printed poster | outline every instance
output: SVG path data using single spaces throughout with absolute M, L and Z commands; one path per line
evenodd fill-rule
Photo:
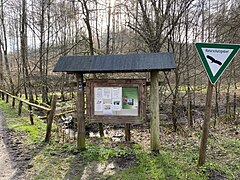
M 106 115 L 112 115 L 112 104 L 103 104 L 103 114 Z
M 112 99 L 112 107 L 113 111 L 121 111 L 122 109 L 122 100 L 120 99 Z
M 136 87 L 130 87 L 126 88 L 118 87 L 95 87 L 94 90 L 94 110 L 95 114 L 100 115 L 108 115 L 137 116 L 138 114 L 138 101 L 139 103 L 138 94 L 138 88 Z
M 122 93 L 123 104 L 122 107 L 124 109 L 138 109 L 138 89 L 137 87 L 135 88 L 123 88 Z
M 103 88 L 103 99 L 111 99 L 112 97 L 111 93 L 112 95 L 112 91 L 111 88 L 105 87 L 107 88 Z
M 112 98 L 115 99 L 121 99 L 122 97 L 122 87 L 112 87 Z
M 103 111 L 103 100 L 99 99 L 96 99 L 95 102 L 95 111 Z
M 103 92 L 104 88 L 100 87 L 98 88 L 94 88 L 94 94 L 95 92 L 94 96 L 94 99 L 103 99 Z

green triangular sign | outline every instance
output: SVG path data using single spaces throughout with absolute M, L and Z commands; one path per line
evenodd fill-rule
M 237 53 L 240 47 L 240 45 L 236 44 L 220 44 L 200 43 L 196 43 L 196 48 L 201 60 L 207 74 L 211 83 L 214 85 L 228 66 L 234 57 Z

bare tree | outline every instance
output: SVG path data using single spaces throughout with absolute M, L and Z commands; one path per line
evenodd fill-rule
M 3 36 L 2 38 L 4 39 L 0 39 L 0 45 L 3 52 L 5 63 L 7 73 L 7 77 L 9 81 L 10 85 L 11 92 L 14 94 L 15 94 L 15 92 L 13 80 L 10 68 L 10 65 L 8 55 L 8 47 L 7 32 L 5 24 L 4 7 L 4 2 L 5 1 L 1 0 L 1 27 Z
M 21 37 L 21 57 L 23 66 L 23 70 L 25 75 L 24 84 L 27 84 L 29 95 L 29 101 L 32 102 L 33 102 L 33 98 L 32 87 L 30 79 L 30 77 L 28 69 L 28 55 L 27 38 L 27 22 L 26 5 L 26 0 L 22 0 L 22 17 L 20 37 Z
M 162 1 L 158 1 L 154 0 L 147 2 L 149 1 L 138 0 L 140 11 L 137 15 L 141 17 L 141 19 L 134 16 L 134 14 L 128 11 L 130 18 L 138 19 L 137 23 L 134 24 L 129 21 L 128 26 L 139 34 L 148 46 L 150 52 L 160 52 L 163 45 L 167 40 L 168 37 L 176 26 L 179 20 L 183 15 L 185 11 L 191 4 L 194 0 L 188 1 L 182 1 L 178 2 L 172 0 Z M 171 15 L 170 10 L 173 5 L 175 10 L 174 12 L 173 10 Z M 175 13 L 176 10 L 179 13 L 175 14 Z M 171 19 L 169 22 L 169 17 Z M 177 2 L 178 7 L 176 5 Z
M 3 72 L 3 57 L 2 50 L 0 47 L 0 89 L 4 89 L 4 85 Z

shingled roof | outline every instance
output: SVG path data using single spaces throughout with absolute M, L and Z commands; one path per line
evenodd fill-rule
M 166 71 L 177 68 L 174 59 L 173 53 L 154 53 L 136 54 L 114 55 L 105 55 L 83 56 L 64 56 L 59 59 L 53 71 L 56 72 L 71 72 L 78 73 L 76 72 L 87 73 L 104 73 L 110 72 L 108 73 L 117 72 L 143 72 L 157 70 L 162 71 Z

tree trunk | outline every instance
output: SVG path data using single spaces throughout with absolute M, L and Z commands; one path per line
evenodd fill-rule
M 107 33 L 106 48 L 106 54 L 109 54 L 110 52 L 110 22 L 111 12 L 111 8 L 109 4 L 108 11 L 108 20 L 107 29 Z
M 2 50 L 0 47 L 0 89 L 4 89 L 4 85 L 3 72 L 3 59 Z
M 3 43 L 0 39 L 0 45 L 2 48 L 4 56 L 5 63 L 7 74 L 8 79 L 10 84 L 10 88 L 13 95 L 15 95 L 15 92 L 14 85 L 11 72 L 10 68 L 10 64 L 8 58 L 8 43 L 6 29 L 5 27 L 4 16 L 5 18 L 4 13 L 4 8 L 3 10 L 4 5 L 4 1 L 2 0 L 1 1 L 1 20 L 2 30 L 3 34 L 2 34 L 4 41 Z
M 45 80 L 46 79 L 45 75 L 46 69 L 45 52 L 44 53 L 45 49 L 45 12 L 46 2 L 47 1 L 43 0 L 41 2 L 41 11 L 40 28 L 40 45 L 39 52 L 40 60 L 39 58 L 40 66 L 40 71 L 41 81 L 40 79 L 41 84 L 42 100 L 42 102 L 46 103 L 47 101 L 47 94 Z
M 93 39 L 92 35 L 92 31 L 90 23 L 90 17 L 89 10 L 87 4 L 87 0 L 83 0 L 82 3 L 83 9 L 83 13 L 85 16 L 84 21 L 87 27 L 88 37 L 89 45 L 90 55 L 94 55 Z
M 192 110 L 192 100 L 190 88 L 190 85 L 188 85 L 188 89 L 187 93 L 188 95 L 187 106 L 188 120 L 188 126 L 192 128 L 193 126 Z
M 226 99 L 226 106 L 225 104 L 226 108 L 226 114 L 229 115 L 230 115 L 230 84 L 231 80 L 230 79 L 227 85 Z
M 26 6 L 26 0 L 22 0 L 22 17 L 21 34 L 21 56 L 23 65 L 23 69 L 25 76 L 24 82 L 26 82 L 28 88 L 29 96 L 29 101 L 32 102 L 34 101 L 33 98 L 32 88 L 29 74 L 28 69 L 28 56 L 27 39 L 27 23 Z
M 179 85 L 179 78 L 178 69 L 175 69 L 175 90 L 173 94 L 172 107 L 172 115 L 173 127 L 173 131 L 176 132 L 177 130 L 177 111 L 176 113 L 177 109 L 177 99 L 179 91 L 178 89 Z
M 187 106 L 188 126 L 192 128 L 193 127 L 192 110 L 192 99 L 191 95 L 190 80 L 190 70 L 191 70 L 189 66 L 190 66 L 189 55 L 188 37 L 189 28 L 188 15 L 187 9 L 186 7 L 185 18 L 185 29 L 186 27 L 185 32 L 185 49 L 187 64 Z

